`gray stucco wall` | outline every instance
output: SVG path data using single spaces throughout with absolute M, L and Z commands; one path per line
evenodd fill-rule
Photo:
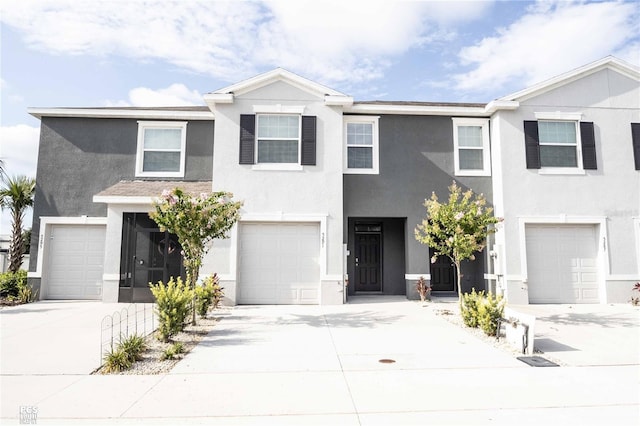
M 38 239 L 41 216 L 72 216 L 106 217 L 107 204 L 93 203 L 92 196 L 122 180 L 141 179 L 135 177 L 138 124 L 136 119 L 65 118 L 42 117 L 41 127 L 32 232 L 31 271 L 35 271 L 38 252 Z M 176 180 L 211 180 L 212 174 L 213 137 L 214 121 L 191 121 L 187 124 L 185 178 Z M 165 180 L 172 178 L 154 178 Z
M 491 177 L 454 176 L 453 137 L 452 117 L 386 115 L 380 117 L 379 126 L 380 173 L 376 175 L 344 175 L 345 242 L 349 242 L 348 218 L 406 218 L 405 234 L 405 274 L 429 274 L 429 248 L 417 242 L 414 236 L 415 227 L 425 216 L 424 201 L 434 190 L 440 199 L 446 199 L 449 187 L 454 180 L 465 190 L 469 188 L 478 193 L 483 193 L 490 204 L 492 200 Z M 465 267 L 465 287 L 484 288 L 484 262 L 482 258 Z M 353 259 L 348 258 L 347 267 L 353 269 Z

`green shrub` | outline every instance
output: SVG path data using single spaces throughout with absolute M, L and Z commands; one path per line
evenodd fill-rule
M 109 373 L 118 372 L 123 371 L 128 369 L 132 366 L 132 362 L 128 355 L 123 348 L 119 347 L 117 349 L 111 350 L 105 354 L 104 359 L 104 372 Z
M 121 340 L 118 349 L 123 350 L 131 362 L 140 361 L 142 352 L 147 348 L 146 343 L 144 337 L 136 334 L 135 334 Z
M 478 325 L 488 336 L 495 336 L 497 331 L 497 320 L 503 316 L 504 306 L 504 302 L 500 296 L 495 296 L 489 293 L 480 300 L 477 306 L 478 308 Z
M 151 291 L 156 300 L 156 307 L 158 318 L 158 335 L 160 340 L 167 342 L 170 337 L 183 330 L 185 325 L 186 319 L 190 312 L 191 304 L 193 297 L 193 292 L 184 281 L 179 276 L 176 280 L 172 277 L 166 285 L 161 281 L 154 285 L 150 283 Z
M 195 287 L 196 299 L 196 309 L 199 316 L 205 318 L 208 311 L 211 307 L 216 308 L 222 299 L 223 295 L 223 289 L 219 285 L 219 277 L 215 274 L 207 277 L 202 284 Z
M 20 270 L 14 273 L 10 272 L 0 273 L 0 296 L 4 297 L 10 300 L 14 300 L 19 298 L 21 290 L 29 288 L 27 284 L 27 271 L 24 270 Z
M 466 326 L 474 328 L 478 327 L 479 323 L 478 312 L 478 305 L 482 300 L 484 296 L 484 291 L 479 292 L 479 293 L 472 289 L 472 292 L 463 294 L 462 302 L 460 306 L 461 312 L 461 316 L 463 321 Z
M 33 291 L 32 287 L 26 284 L 19 288 L 17 299 L 20 303 L 24 304 L 34 302 L 37 298 L 38 291 Z
M 161 360 L 170 360 L 174 359 L 176 355 L 181 354 L 183 354 L 185 351 L 183 343 L 180 342 L 176 342 L 164 351 L 163 352 L 161 356 Z

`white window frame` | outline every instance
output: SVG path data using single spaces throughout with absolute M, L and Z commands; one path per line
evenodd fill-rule
M 546 112 L 536 112 L 535 116 L 537 123 L 542 121 L 561 122 L 573 122 L 575 126 L 576 142 L 576 149 L 577 165 L 574 167 L 547 167 L 542 164 L 542 160 L 540 160 L 540 169 L 538 169 L 538 174 L 586 174 L 583 167 L 581 134 L 579 125 L 582 115 L 581 113 Z M 538 137 L 538 142 L 539 146 L 547 145 L 548 146 L 557 146 L 554 144 L 542 144 Z M 561 146 L 569 146 L 564 144 Z
M 481 118 L 452 118 L 453 124 L 454 159 L 454 172 L 456 176 L 491 176 L 491 165 L 489 127 L 489 119 Z M 481 127 L 482 137 L 482 148 L 464 147 L 460 147 L 458 139 L 458 127 Z M 459 149 L 482 149 L 483 169 L 460 169 L 460 158 Z
M 343 135 L 343 169 L 345 174 L 379 174 L 379 116 L 344 116 Z M 358 145 L 347 145 L 347 128 L 349 123 L 364 123 L 371 124 L 372 128 L 372 145 L 365 145 L 372 148 L 372 168 L 348 168 L 348 147 L 358 147 Z
M 136 177 L 184 177 L 185 172 L 186 150 L 186 132 L 187 122 L 169 121 L 138 121 L 137 149 L 136 168 Z M 143 171 L 144 149 L 144 134 L 147 129 L 181 129 L 180 162 L 180 166 L 179 170 L 174 172 L 166 171 Z M 165 150 L 168 152 L 176 152 L 176 150 Z M 161 150 L 149 150 L 152 151 L 163 151 Z
M 252 169 L 257 170 L 302 170 L 301 162 L 302 140 L 302 114 L 296 109 L 292 109 L 291 112 L 271 111 L 264 111 L 264 106 L 261 112 L 256 113 L 255 121 L 255 163 Z M 298 155 L 297 162 L 293 163 L 260 163 L 258 159 L 259 147 L 260 140 L 297 140 L 298 150 Z M 280 137 L 274 138 L 261 138 L 259 135 L 259 124 L 260 116 L 275 116 L 273 115 L 292 116 L 296 116 L 298 119 L 298 138 L 284 138 Z

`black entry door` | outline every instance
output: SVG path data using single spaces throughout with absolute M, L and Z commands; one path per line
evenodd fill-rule
M 381 233 L 375 232 L 360 233 L 356 232 L 355 237 L 355 292 L 382 292 L 381 262 Z
M 145 214 L 128 214 L 128 221 L 131 225 L 131 231 L 122 234 L 129 241 L 123 241 L 123 253 L 122 266 L 125 279 L 121 287 L 128 288 L 126 300 L 120 300 L 138 303 L 154 302 L 154 299 L 149 287 L 149 283 L 155 283 L 159 281 L 168 282 L 171 277 L 184 277 L 182 261 L 181 248 L 176 236 L 167 232 L 160 231 L 156 224 Z
M 450 259 L 446 256 L 438 256 L 435 263 L 430 263 L 430 271 L 432 291 L 448 291 L 446 292 L 456 291 L 455 270 L 454 266 Z M 434 255 L 433 250 L 430 248 L 430 259 Z

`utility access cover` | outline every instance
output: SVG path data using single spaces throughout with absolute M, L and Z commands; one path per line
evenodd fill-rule
M 517 357 L 517 359 L 531 366 L 536 367 L 559 367 L 559 365 L 544 358 L 539 356 L 520 356 L 522 357 Z

